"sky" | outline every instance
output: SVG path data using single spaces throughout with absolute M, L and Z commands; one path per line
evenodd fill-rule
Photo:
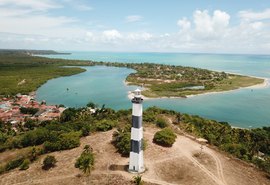
M 236 53 L 259 54 L 270 54 L 270 4 L 269 0 L 190 0 L 186 1 L 172 0 L 75 0 L 0 0 L 0 49 L 51 49 L 59 51 L 106 51 L 141 52 L 175 52 L 208 53 Z

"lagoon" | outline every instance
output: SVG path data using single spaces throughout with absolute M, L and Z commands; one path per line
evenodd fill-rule
M 237 127 L 250 128 L 265 126 L 270 126 L 270 87 L 260 89 L 254 88 L 241 89 L 228 92 L 213 94 L 201 95 L 188 98 L 176 98 L 153 99 L 145 100 L 144 107 L 157 106 L 168 109 L 171 109 L 185 113 L 196 114 L 211 119 L 228 122 L 232 125 Z M 109 107 L 119 110 L 122 109 L 131 108 L 131 103 L 127 96 L 129 91 L 137 88 L 134 86 L 126 86 L 124 83 L 126 76 L 135 71 L 131 69 L 100 66 L 82 67 L 88 70 L 83 73 L 67 77 L 63 77 L 51 80 L 39 88 L 37 92 L 37 98 L 39 101 L 44 99 L 50 104 L 64 104 L 70 107 L 79 107 L 84 106 L 90 101 L 96 102 L 100 105 L 104 104 Z M 262 55 L 227 55 L 205 54 L 190 54 L 168 53 L 122 53 L 88 52 L 72 52 L 72 55 L 49 55 L 45 57 L 58 58 L 79 59 L 101 61 L 132 62 L 150 62 L 198 67 L 203 68 L 228 72 L 240 73 L 242 74 L 270 78 L 270 56 Z

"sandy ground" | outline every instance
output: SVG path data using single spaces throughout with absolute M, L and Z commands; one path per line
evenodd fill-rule
M 146 182 L 145 185 L 174 185 L 178 184 L 195 185 L 270 185 L 270 181 L 264 174 L 253 167 L 235 159 L 231 159 L 216 151 L 204 145 L 201 155 L 193 155 L 201 152 L 201 145 L 195 141 L 183 135 L 178 135 L 177 139 L 172 148 L 165 148 L 152 143 L 153 135 L 159 129 L 152 127 L 145 128 L 144 136 L 147 141 L 147 148 L 144 154 L 146 170 L 142 175 L 142 179 Z M 16 169 L 0 176 L 0 184 L 3 185 L 17 184 L 15 185 L 42 184 L 60 185 L 101 184 L 115 185 L 120 184 L 129 185 L 134 175 L 127 172 L 125 169 L 128 163 L 128 158 L 121 157 L 110 143 L 113 131 L 101 133 L 96 133 L 81 140 L 81 146 L 71 150 L 51 153 L 57 158 L 57 166 L 47 171 L 41 170 L 42 162 L 45 156 L 40 157 L 40 159 L 32 164 L 28 170 L 24 171 L 20 171 Z M 90 144 L 94 151 L 96 158 L 94 169 L 89 177 L 84 176 L 81 171 L 74 167 L 74 163 L 83 150 L 84 145 Z

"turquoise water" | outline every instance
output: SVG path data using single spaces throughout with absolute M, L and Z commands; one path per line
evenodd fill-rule
M 259 89 L 243 89 L 227 92 L 215 94 L 197 96 L 185 99 L 175 99 L 171 98 L 146 100 L 143 105 L 146 107 L 155 105 L 163 108 L 172 109 L 177 111 L 199 115 L 211 119 L 228 122 L 235 126 L 248 128 L 253 127 L 270 126 L 270 87 Z M 133 86 L 126 86 L 123 82 L 127 75 L 133 71 L 133 69 L 98 66 L 93 67 L 84 67 L 87 71 L 77 75 L 66 77 L 57 78 L 49 81 L 37 90 L 37 100 L 45 100 L 51 104 L 64 104 L 71 107 L 77 107 L 84 106 L 90 100 L 96 102 L 101 105 L 104 104 L 108 107 L 119 109 L 131 108 L 131 104 L 127 96 L 127 92 L 136 88 Z M 264 55 L 225 55 L 203 54 L 156 53 L 122 53 L 88 52 L 73 52 L 73 55 L 50 55 L 45 57 L 73 59 L 79 59 L 101 61 L 130 62 L 149 62 L 189 66 L 204 68 L 228 72 L 240 73 L 242 74 L 270 78 L 270 56 Z

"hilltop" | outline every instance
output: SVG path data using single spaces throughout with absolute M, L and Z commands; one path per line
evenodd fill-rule
M 201 144 L 192 137 L 175 128 L 175 132 L 178 132 L 176 141 L 171 148 L 162 147 L 152 143 L 153 134 L 160 129 L 147 124 L 145 126 L 144 137 L 147 142 L 147 147 L 144 153 L 147 171 L 141 175 L 145 185 L 174 185 L 178 184 L 223 185 L 229 184 L 234 185 L 240 184 L 245 185 L 253 184 L 254 185 L 266 185 L 270 184 L 269 180 L 266 175 L 250 165 L 247 164 L 223 153 L 208 145 L 203 146 L 202 154 L 198 155 L 201 151 Z M 125 169 L 129 159 L 121 156 L 111 143 L 113 134 L 115 130 L 110 131 L 93 133 L 89 136 L 82 138 L 80 147 L 69 150 L 51 153 L 50 155 L 55 155 L 57 162 L 56 167 L 46 171 L 42 170 L 41 166 L 45 155 L 41 156 L 38 160 L 31 164 L 29 169 L 25 171 L 21 171 L 16 169 L 1 175 L 0 183 L 4 185 L 7 184 L 59 184 L 75 185 L 88 183 L 91 184 L 102 184 L 115 185 L 119 184 L 132 185 L 133 174 L 128 173 Z M 75 160 L 83 150 L 83 145 L 89 144 L 93 149 L 95 157 L 95 163 L 94 168 L 89 177 L 83 175 L 79 170 L 74 167 Z M 0 154 L 0 160 L 7 159 L 7 155 L 13 155 L 21 150 L 18 150 Z

